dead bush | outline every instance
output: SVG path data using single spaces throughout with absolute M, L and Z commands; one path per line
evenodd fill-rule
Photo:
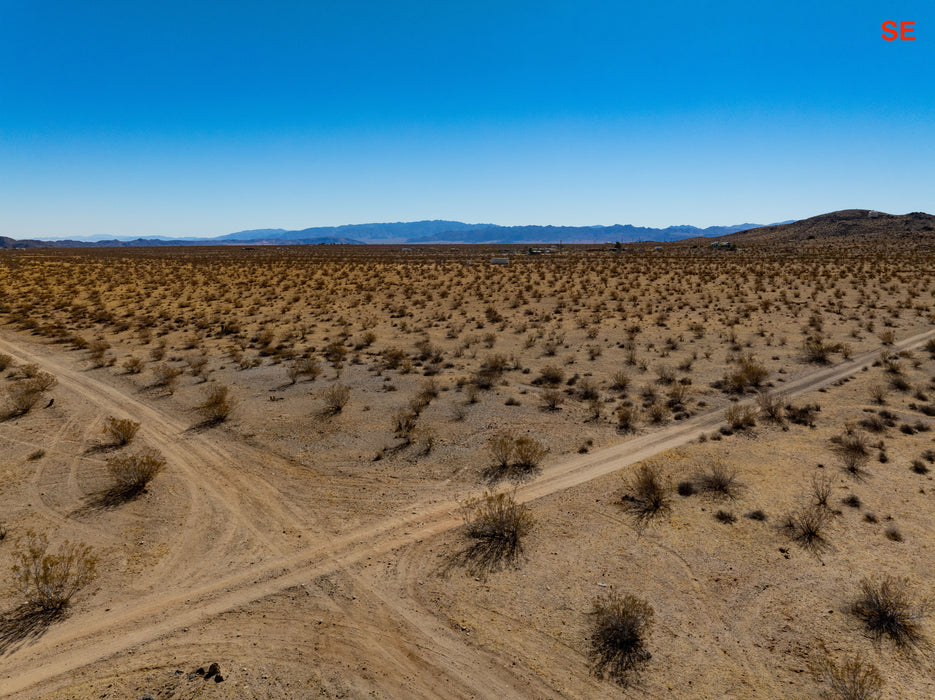
M 693 481 L 698 491 L 719 498 L 735 499 L 743 488 L 743 484 L 739 481 L 737 472 L 719 463 L 715 463 L 705 470 L 697 473 Z
M 829 500 L 832 492 L 833 484 L 833 479 L 828 476 L 815 474 L 812 479 L 812 499 L 815 506 L 825 508 L 829 507 Z
M 67 607 L 76 593 L 95 579 L 97 560 L 90 546 L 64 541 L 56 553 L 50 553 L 47 537 L 28 530 L 25 541 L 14 554 L 13 574 L 20 590 L 29 605 L 48 611 L 59 611 Z
M 104 428 L 104 433 L 111 439 L 111 444 L 115 446 L 125 446 L 131 442 L 135 436 L 141 424 L 130 419 L 123 419 L 115 417 L 109 417 L 106 422 Z
M 925 616 L 925 606 L 914 602 L 910 594 L 908 579 L 885 575 L 878 578 L 866 578 L 860 582 L 860 593 L 850 607 L 850 612 L 864 623 L 866 631 L 876 639 L 888 636 L 898 648 L 921 647 L 925 641 L 921 623 Z
M 611 389 L 622 393 L 626 393 L 630 385 L 631 380 L 627 372 L 623 371 L 615 371 L 611 378 Z
M 862 660 L 861 656 L 858 654 L 847 659 L 840 665 L 835 664 L 832 659 L 826 656 L 817 663 L 813 668 L 818 680 L 829 685 L 829 697 L 835 698 L 839 700 L 877 700 L 880 696 L 885 683 L 875 666 Z
M 14 362 L 13 358 L 9 355 L 0 353 L 0 372 L 4 371 L 9 367 L 13 366 Z
M 815 552 L 819 552 L 827 548 L 828 543 L 826 530 L 830 521 L 831 513 L 827 508 L 815 506 L 808 506 L 800 509 L 786 516 L 782 522 L 782 526 L 793 540 L 806 549 Z
M 631 595 L 622 595 L 612 592 L 595 600 L 593 608 L 594 619 L 590 639 L 590 656 L 595 674 L 601 677 L 608 677 L 625 687 L 638 675 L 642 666 L 652 658 L 646 646 L 647 639 L 653 623 L 654 611 L 648 602 Z
M 856 479 L 861 480 L 866 474 L 864 468 L 869 460 L 870 448 L 870 442 L 867 434 L 851 426 L 847 426 L 842 434 L 830 438 L 835 450 L 840 456 L 844 470 Z
M 818 364 L 829 364 L 831 354 L 842 350 L 842 345 L 830 342 L 817 335 L 809 337 L 804 341 L 802 345 L 805 361 Z

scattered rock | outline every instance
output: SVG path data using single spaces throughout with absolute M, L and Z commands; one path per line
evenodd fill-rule
M 214 676 L 214 680 L 216 683 L 220 683 L 224 681 L 224 677 L 219 673 Z
M 206 675 L 205 676 L 206 679 L 219 674 L 220 670 L 219 664 L 216 662 L 212 662 L 209 667 Z

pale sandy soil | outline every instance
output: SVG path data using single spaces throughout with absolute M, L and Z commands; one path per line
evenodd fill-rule
M 203 353 L 209 358 L 208 385 L 231 385 L 240 405 L 230 422 L 207 429 L 192 429 L 205 382 L 185 374 L 173 394 L 146 388 L 150 377 L 118 370 L 130 353 L 143 357 L 133 331 L 104 332 L 117 365 L 93 368 L 88 353 L 7 327 L 0 332 L 0 351 L 16 361 L 0 383 L 14 384 L 22 366 L 34 363 L 57 377 L 53 405 L 0 423 L 0 520 L 9 531 L 0 545 L 0 572 L 9 571 L 17 539 L 29 528 L 93 545 L 101 559 L 99 578 L 77 596 L 66 618 L 30 631 L 7 620 L 0 636 L 0 690 L 14 697 L 529 697 L 820 697 L 823 688 L 810 669 L 826 653 L 836 660 L 859 650 L 886 679 L 885 698 L 935 696 L 931 656 L 898 652 L 885 640 L 874 644 L 847 609 L 862 577 L 888 572 L 909 577 L 920 600 L 933 597 L 935 485 L 908 465 L 934 446 L 932 431 L 906 434 L 893 426 L 871 440 L 886 442 L 887 463 L 871 459 L 863 481 L 845 474 L 829 440 L 845 427 L 885 407 L 902 423 L 932 425 L 918 406 L 932 402 L 935 361 L 922 348 L 932 332 L 930 284 L 912 284 L 922 262 L 906 260 L 906 280 L 873 279 L 840 295 L 845 309 L 826 315 L 835 298 L 827 280 L 821 290 L 826 338 L 851 344 L 851 360 L 820 366 L 802 361 L 800 342 L 810 312 L 745 312 L 740 297 L 723 307 L 741 341 L 733 352 L 717 312 L 700 339 L 688 330 L 693 310 L 674 304 L 666 328 L 647 323 L 638 337 L 648 368 L 626 365 L 627 315 L 611 316 L 590 339 L 590 325 L 544 321 L 544 336 L 565 328 L 554 357 L 505 328 L 490 349 L 446 337 L 450 318 L 428 335 L 445 356 L 434 375 L 439 391 L 417 419 L 435 438 L 427 454 L 419 441 L 399 448 L 392 415 L 422 389 L 426 376 L 379 369 L 379 350 L 398 344 L 413 358 L 412 338 L 378 308 L 360 310 L 339 293 L 331 317 L 355 310 L 347 360 L 338 374 L 319 354 L 323 375 L 287 386 L 284 359 L 266 355 L 257 368 L 241 370 L 223 357 L 226 340 L 203 336 L 197 351 L 182 348 L 186 329 L 167 333 L 167 360 Z M 518 564 L 478 577 L 452 562 L 465 545 L 458 504 L 489 486 L 515 489 L 537 521 Z M 608 590 L 638 594 L 655 608 L 655 623 L 647 644 L 653 656 L 628 690 L 593 675 L 587 655 L 593 599 Z M 769 370 L 768 382 L 795 403 L 819 402 L 816 428 L 766 424 L 715 441 L 732 397 L 710 385 L 727 371 L 729 356 L 753 351 Z M 735 470 L 744 487 L 735 500 L 673 496 L 672 511 L 640 532 L 618 502 L 637 462 L 652 458 L 673 484 L 716 460 Z M 109 485 L 102 428 L 108 416 L 130 417 L 142 424 L 134 445 L 157 447 L 168 466 L 138 500 L 96 508 L 92 499 Z M 689 396 L 682 416 L 622 433 L 612 419 L 621 395 L 609 387 L 612 372 L 625 367 L 633 378 L 628 399 L 639 406 L 638 388 L 656 383 L 658 364 L 677 365 L 694 352 Z M 517 485 L 488 483 L 486 441 L 503 428 L 538 438 L 551 450 L 539 470 Z M 803 550 L 779 527 L 782 517 L 810 498 L 811 479 L 820 472 L 834 479 L 829 547 L 819 554 Z M 549 363 L 597 383 L 602 418 L 588 420 L 589 405 L 569 390 L 559 411 L 543 411 L 533 381 Z M 864 328 L 867 312 L 886 319 L 908 355 L 900 360 L 910 391 L 890 390 L 884 407 L 871 402 L 871 388 L 890 379 L 879 365 L 880 340 Z M 509 370 L 472 404 L 459 382 L 497 351 L 531 371 Z M 349 385 L 352 399 L 341 413 L 326 417 L 322 391 L 338 383 Z M 556 292 L 580 280 L 547 265 L 542 288 Z M 378 341 L 353 357 L 353 336 L 374 327 Z M 222 666 L 221 684 L 189 675 L 214 660 Z M 867 301 L 869 286 L 893 287 L 893 304 Z M 320 350 L 333 338 L 331 325 L 304 341 Z M 479 299 L 464 306 L 465 321 L 485 316 Z M 912 290 L 911 312 L 887 314 Z M 733 525 L 713 519 L 720 508 L 739 517 Z M 731 288 L 728 280 L 714 277 L 706 293 Z M 679 349 L 657 356 L 670 334 Z M 767 513 L 765 522 L 742 517 L 756 508 Z M 858 509 L 840 503 L 853 493 L 863 502 Z M 13 611 L 18 599 L 11 591 L 2 608 Z M 534 314 L 556 304 L 543 295 Z M 604 349 L 591 361 L 586 348 L 594 343 Z M 833 280 L 835 261 L 821 261 Z M 387 263 L 386 280 L 400 272 Z M 894 526 L 903 540 L 886 538 Z

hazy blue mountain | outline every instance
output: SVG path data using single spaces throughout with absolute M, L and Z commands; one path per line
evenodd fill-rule
M 373 244 L 465 243 L 470 244 L 599 243 L 607 242 L 672 241 L 695 237 L 716 237 L 758 228 L 762 225 L 748 223 L 730 226 L 715 226 L 703 228 L 688 225 L 672 226 L 662 229 L 629 225 L 593 226 L 501 226 L 493 224 L 472 224 L 454 221 L 432 220 L 427 221 L 342 225 L 333 227 L 316 227 L 299 230 L 273 229 L 246 230 L 210 238 L 170 238 L 161 236 L 128 240 L 117 237 L 104 240 L 78 240 L 14 241 L 8 238 L 0 242 L 0 247 L 126 247 L 180 245 L 184 246 L 207 245 Z
M 292 231 L 279 229 L 237 232 L 220 236 L 216 240 L 236 240 L 240 241 L 274 237 L 278 239 L 295 241 L 327 237 L 352 238 L 362 240 L 386 240 L 411 242 L 418 238 L 428 237 L 442 233 L 473 230 L 490 226 L 490 224 L 467 224 L 455 221 L 428 221 L 342 225 L 333 227 L 316 227 Z

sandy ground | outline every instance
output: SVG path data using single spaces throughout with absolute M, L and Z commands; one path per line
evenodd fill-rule
M 5 696 L 29 698 L 554 697 L 819 697 L 826 688 L 813 673 L 815 662 L 859 652 L 878 668 L 886 683 L 884 697 L 935 697 L 935 668 L 928 653 L 907 653 L 868 638 L 847 608 L 862 577 L 890 573 L 909 577 L 918 600 L 932 599 L 935 493 L 931 474 L 915 474 L 908 466 L 935 446 L 931 431 L 884 429 L 885 464 L 873 457 L 860 481 L 845 473 L 830 440 L 847 426 L 886 408 L 900 425 L 932 425 L 917 394 L 934 393 L 935 360 L 920 349 L 935 334 L 920 318 L 903 327 L 890 353 L 905 351 L 903 374 L 915 391 L 890 392 L 883 407 L 871 401 L 872 387 L 889 380 L 873 336 L 859 341 L 850 359 L 824 366 L 796 363 L 770 380 L 788 401 L 820 403 L 815 428 L 766 424 L 722 437 L 727 397 L 697 381 L 690 414 L 627 434 L 614 429 L 612 422 L 585 423 L 580 403 L 546 413 L 528 399 L 532 376 L 494 388 L 473 406 L 447 381 L 421 418 L 438 428 L 431 453 L 394 449 L 389 413 L 403 398 L 367 386 L 366 368 L 347 365 L 341 378 L 355 389 L 355 400 L 337 416 L 319 414 L 322 380 L 285 385 L 281 366 L 266 364 L 245 375 L 219 366 L 210 381 L 237 383 L 240 411 L 230 424 L 198 429 L 191 409 L 202 383 L 188 378 L 174 395 L 163 395 L 110 368 L 89 368 L 86 355 L 10 329 L 0 331 L 0 350 L 20 367 L 34 363 L 57 378 L 53 405 L 0 423 L 0 501 L 9 535 L 0 545 L 0 569 L 9 570 L 17 537 L 30 528 L 93 545 L 101 559 L 97 581 L 79 593 L 66 616 L 48 625 L 15 617 L 16 595 L 9 594 L 0 641 L 0 688 Z M 535 430 L 552 450 L 540 469 L 518 484 L 499 483 L 530 507 L 536 523 L 518 563 L 481 575 L 455 563 L 465 547 L 460 504 L 492 485 L 483 480 L 483 445 L 511 410 L 517 430 Z M 609 590 L 637 594 L 654 606 L 655 623 L 647 644 L 653 657 L 627 689 L 593 675 L 587 652 L 594 599 Z M 671 512 L 641 529 L 619 504 L 636 464 L 652 459 L 672 485 L 717 461 L 736 473 L 743 487 L 734 499 L 673 495 Z M 120 451 L 102 443 L 102 426 L 108 416 L 130 417 L 142 424 L 135 443 L 159 447 L 168 466 L 135 501 L 104 507 L 94 499 L 109 485 L 105 459 Z M 783 516 L 808 501 L 814 475 L 827 475 L 833 485 L 827 549 L 816 553 L 799 547 L 780 526 Z M 423 377 L 392 376 L 402 396 L 417 392 Z M 219 662 L 224 681 L 204 680 L 195 670 Z M 738 520 L 726 525 L 712 516 L 729 510 Z M 758 508 L 767 516 L 763 521 L 743 517 Z M 468 415 L 453 422 L 449 415 L 461 406 Z M 859 508 L 841 503 L 857 495 Z M 521 405 L 503 406 L 512 395 Z

